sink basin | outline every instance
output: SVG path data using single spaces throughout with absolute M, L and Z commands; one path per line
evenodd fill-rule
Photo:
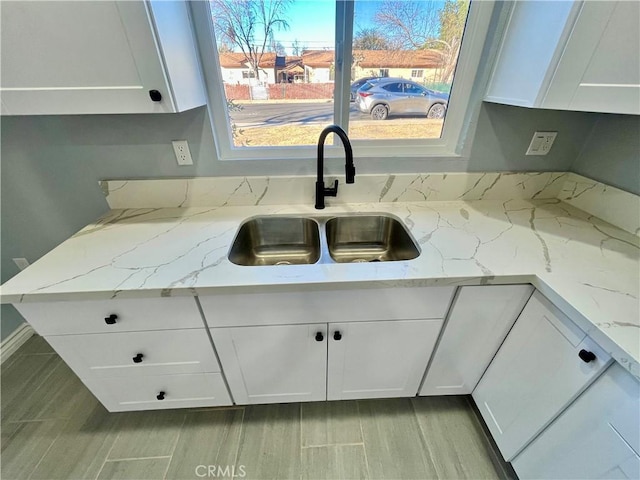
M 313 264 L 319 260 L 321 251 L 318 224 L 313 220 L 308 218 L 267 216 L 269 217 L 257 217 L 247 221 L 241 226 L 235 239 L 228 257 L 232 263 L 245 266 Z
M 419 254 L 419 250 L 402 223 L 396 219 L 386 215 L 357 215 L 331 218 L 326 224 L 326 234 L 330 256 L 336 262 L 341 263 L 356 262 L 397 261 L 415 259 Z

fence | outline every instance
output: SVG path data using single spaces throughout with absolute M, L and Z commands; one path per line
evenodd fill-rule
M 333 99 L 334 83 L 280 83 L 278 84 L 270 84 L 267 86 L 268 92 L 268 98 L 272 100 L 277 99 L 298 99 L 302 100 L 321 99 Z M 227 99 L 232 100 L 248 100 L 252 99 L 249 85 L 235 85 L 224 83 Z

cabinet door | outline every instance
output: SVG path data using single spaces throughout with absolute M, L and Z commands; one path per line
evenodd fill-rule
M 213 339 L 232 394 L 236 403 L 240 404 L 315 401 L 326 399 L 326 365 L 327 353 L 326 324 L 306 324 L 298 325 L 265 326 L 211 329 Z
M 543 103 L 544 108 L 631 114 L 640 114 L 640 1 L 616 1 L 598 2 L 590 1 L 583 4 L 574 28 L 564 50 Z
M 610 363 L 610 357 L 583 332 L 538 292 L 535 292 L 479 383 L 473 393 L 473 397 L 485 421 L 505 460 L 509 461 L 578 395 Z M 583 349 L 594 353 L 596 358 L 586 364 L 577 354 Z
M 512 463 L 520 479 L 625 479 L 636 479 L 640 477 L 640 388 L 637 381 L 616 363 L 577 399 L 573 404 L 514 459 Z
M 531 285 L 505 285 L 503 286 L 475 286 L 461 287 L 453 305 L 423 385 L 419 395 L 462 395 L 471 393 L 489 364 L 534 290 Z
M 424 320 L 388 321 L 329 324 L 327 383 L 327 400 L 366 398 L 403 397 L 415 396 L 442 325 L 443 319 Z
M 148 113 L 173 111 L 171 97 L 147 8 L 142 1 L 121 2 L 109 1 L 88 2 L 66 1 L 3 1 L 1 22 L 2 92 L 3 114 L 70 114 L 93 113 Z M 160 91 L 164 99 L 153 103 L 148 92 L 152 89 Z

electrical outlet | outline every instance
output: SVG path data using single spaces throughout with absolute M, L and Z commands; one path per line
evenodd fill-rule
M 26 258 L 12 258 L 13 261 L 20 270 L 23 270 L 27 268 L 30 264 Z
M 173 147 L 176 158 L 178 165 L 193 165 L 193 163 L 188 144 L 187 140 L 177 140 L 172 142 Z
M 528 149 L 525 155 L 536 155 L 540 156 L 548 154 L 552 146 L 557 135 L 557 132 L 540 132 L 536 131 L 532 139 Z

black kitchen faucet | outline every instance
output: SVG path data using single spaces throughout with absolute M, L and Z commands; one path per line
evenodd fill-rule
M 325 187 L 323 178 L 324 160 L 324 143 L 326 138 L 329 133 L 334 133 L 340 137 L 344 146 L 346 159 L 345 168 L 346 184 L 352 184 L 355 180 L 355 167 L 353 161 L 353 154 L 351 144 L 345 131 L 340 127 L 336 125 L 331 125 L 323 129 L 319 137 L 317 151 L 317 170 L 316 193 L 316 198 L 315 209 L 325 209 L 325 196 L 337 196 L 338 184 L 338 179 L 335 180 L 333 187 Z

